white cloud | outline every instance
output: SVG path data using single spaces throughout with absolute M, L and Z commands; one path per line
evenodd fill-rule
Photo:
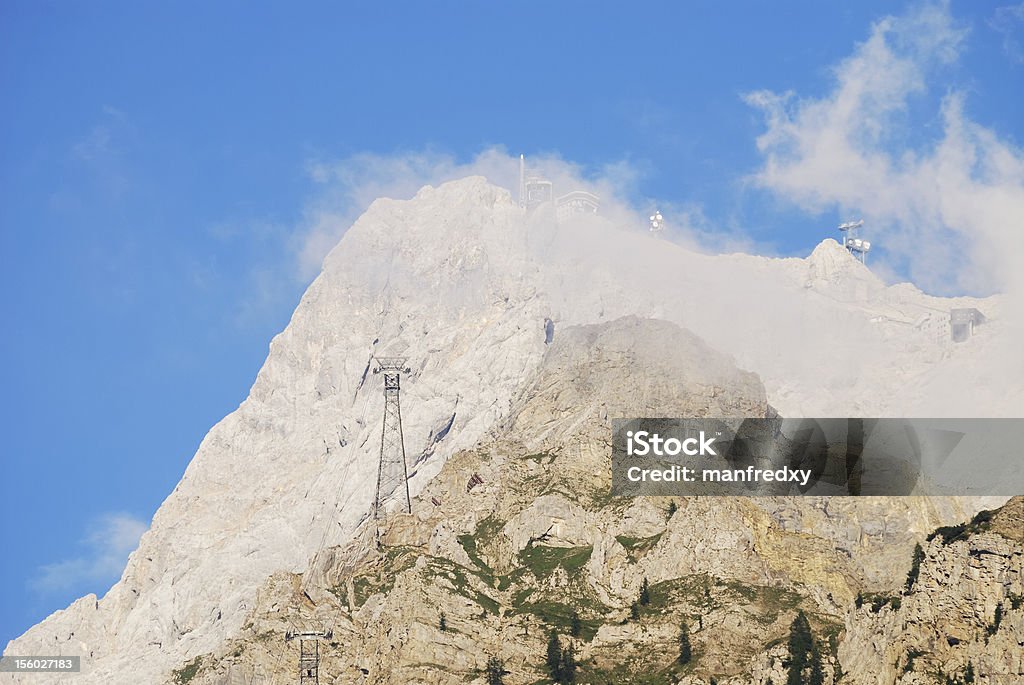
M 135 550 L 142 535 L 148 528 L 148 524 L 125 513 L 112 513 L 101 516 L 90 528 L 81 543 L 86 549 L 85 554 L 58 562 L 40 567 L 36 576 L 29 583 L 32 588 L 40 592 L 96 590 L 98 585 L 112 584 L 121 576 L 130 553 Z
M 484 150 L 468 161 L 459 162 L 451 154 L 433 151 L 401 153 L 390 155 L 363 153 L 338 161 L 316 161 L 308 164 L 308 175 L 319 187 L 319 195 L 305 208 L 303 220 L 293 232 L 293 251 L 296 256 L 296 277 L 306 282 L 318 273 L 324 258 L 354 221 L 377 198 L 409 199 L 422 187 L 478 174 L 517 195 L 519 158 L 498 146 Z M 711 224 L 698 203 L 661 202 L 640 196 L 639 187 L 643 174 L 634 163 L 625 161 L 612 162 L 590 169 L 564 159 L 555 153 L 528 154 L 526 166 L 540 172 L 554 183 L 557 194 L 574 189 L 590 190 L 601 198 L 601 214 L 616 224 L 646 231 L 648 213 L 657 207 L 669 219 L 665 237 L 697 251 L 714 253 L 751 250 L 756 244 L 740 231 L 722 231 Z
M 56 186 L 49 197 L 50 206 L 70 214 L 76 214 L 96 202 L 119 203 L 136 187 L 130 153 L 137 138 L 137 132 L 133 123 L 124 112 L 109 106 L 104 106 L 90 129 L 70 145 L 66 153 L 71 174 L 56 180 Z
M 1017 63 L 1024 63 L 1024 46 L 1021 42 L 1021 35 L 1024 30 L 1024 2 L 1017 5 L 1004 6 L 997 8 L 989 22 L 990 26 L 1002 35 L 1004 52 L 1008 58 Z
M 922 145 L 913 145 L 907 114 L 915 96 L 925 94 L 935 73 L 958 57 L 966 34 L 955 25 L 946 2 L 923 6 L 907 16 L 884 19 L 875 24 L 868 39 L 835 69 L 835 87 L 826 97 L 805 99 L 763 91 L 748 95 L 747 100 L 764 111 L 768 130 L 756 141 L 765 161 L 753 180 L 808 211 L 836 210 L 841 216 L 864 216 L 872 236 L 884 245 L 892 263 L 905 263 L 913 280 L 926 289 L 945 294 L 956 292 L 1024 291 L 1024 152 L 992 131 L 971 121 L 965 112 L 963 94 L 949 91 L 935 114 L 941 122 L 941 133 Z
M 357 217 L 377 198 L 403 199 L 412 197 L 424 185 L 435 185 L 473 175 L 485 176 L 490 182 L 515 192 L 518 185 L 519 159 L 498 146 L 483 150 L 468 162 L 459 162 L 450 154 L 427 151 L 383 155 L 364 153 L 339 161 L 318 161 L 309 163 L 308 174 L 319 187 L 320 195 L 306 209 L 303 220 L 296 233 L 297 272 L 300 279 L 307 280 L 319 272 L 323 259 Z M 622 220 L 641 226 L 642 222 L 623 198 L 635 188 L 640 173 L 627 162 L 610 163 L 596 170 L 588 171 L 553 154 L 530 155 L 527 161 L 530 167 L 538 169 L 560 189 L 587 189 L 602 197 L 602 209 L 605 214 L 628 213 Z
M 110 126 L 103 124 L 98 124 L 84 137 L 72 145 L 72 155 L 76 158 L 88 162 L 94 161 L 111 153 L 111 146 L 112 132 Z
M 408 199 L 426 185 L 435 185 L 477 174 L 517 195 L 519 159 L 498 146 L 483 150 L 468 160 L 460 161 L 450 153 L 427 150 L 390 154 L 360 153 L 341 160 L 314 160 L 307 163 L 307 174 L 314 186 L 297 222 L 290 226 L 249 220 L 227 220 L 211 225 L 208 230 L 215 239 L 227 243 L 244 237 L 274 244 L 274 258 L 251 267 L 245 277 L 245 296 L 240 299 L 234 319 L 235 325 L 246 326 L 263 321 L 272 312 L 276 323 L 283 306 L 291 306 L 291 291 L 281 285 L 287 281 L 304 285 L 319 273 L 324 259 L 359 216 L 378 198 Z M 624 195 L 635 195 L 640 174 L 631 163 L 617 162 L 587 170 L 552 153 L 529 155 L 528 166 L 539 171 L 553 182 L 558 193 L 576 189 L 590 190 L 602 198 L 602 215 L 624 225 L 631 225 L 643 231 L 646 226 L 645 213 L 633 210 Z M 207 287 L 210 277 L 208 270 L 197 270 L 192 281 L 198 288 Z M 680 220 L 678 236 L 681 241 L 689 224 Z
M 763 91 L 748 95 L 748 101 L 764 111 L 768 127 L 758 141 L 765 162 L 753 180 L 809 212 L 835 211 L 838 216 L 864 216 L 874 239 L 885 247 L 886 260 L 873 259 L 872 267 L 882 274 L 902 274 L 929 291 L 944 294 L 1024 289 L 1019 281 L 1022 232 L 1014 230 L 1022 211 L 1024 154 L 965 115 L 963 96 L 952 91 L 924 117 L 929 127 L 912 129 L 936 73 L 959 58 L 967 33 L 953 22 L 946 3 L 929 4 L 904 17 L 888 17 L 874 24 L 867 40 L 834 69 L 834 90 L 818 99 Z M 268 284 L 278 278 L 304 284 L 318 274 L 324 258 L 363 211 L 378 197 L 410 198 L 423 186 L 477 174 L 514 192 L 517 187 L 518 155 L 494 146 L 465 161 L 445 151 L 429 150 L 388 154 L 360 153 L 341 160 L 316 159 L 306 165 L 314 187 L 298 221 L 289 227 L 273 227 L 283 259 L 258 273 L 252 285 L 254 294 L 239 318 L 248 319 L 277 303 Z M 601 196 L 603 212 L 615 222 L 644 230 L 648 213 L 657 206 L 668 220 L 667 238 L 702 252 L 745 251 L 771 253 L 773 248 L 754 242 L 735 221 L 731 231 L 708 219 L 699 203 L 654 201 L 637 190 L 643 174 L 634 163 L 621 162 L 588 169 L 550 154 L 527 157 L 561 188 L 587 188 Z
M 87 134 L 71 145 L 71 157 L 81 162 L 97 164 L 107 162 L 122 155 L 124 151 L 125 139 L 131 137 L 134 133 L 134 128 L 124 112 L 108 105 L 103 107 L 98 121 Z
M 235 310 L 230 320 L 236 327 L 266 330 L 280 325 L 304 287 L 320 272 L 323 260 L 362 213 L 378 198 L 409 199 L 425 185 L 434 185 L 478 174 L 517 197 L 519 157 L 498 146 L 485 149 L 463 162 L 450 153 L 427 150 L 389 154 L 361 153 L 339 160 L 315 159 L 306 163 L 306 172 L 313 186 L 296 222 L 286 224 L 245 217 L 224 219 L 206 227 L 214 240 L 243 249 L 245 244 L 262 244 L 257 256 L 246 257 L 248 266 L 243 276 L 226 282 L 212 261 L 193 261 L 189 275 L 196 290 L 236 287 Z M 557 153 L 528 154 L 527 165 L 553 181 L 557 195 L 575 189 L 589 190 L 601 197 L 601 215 L 615 224 L 632 230 L 647 231 L 647 215 L 657 206 L 669 221 L 665 238 L 704 253 L 749 251 L 758 246 L 738 230 L 722 231 L 713 226 L 698 203 L 657 202 L 641 196 L 639 189 L 643 174 L 633 162 L 612 162 L 590 168 L 564 160 Z

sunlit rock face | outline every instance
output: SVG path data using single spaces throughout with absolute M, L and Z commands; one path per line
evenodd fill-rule
M 886 287 L 839 246 L 827 240 L 807 260 L 697 254 L 638 230 L 586 216 L 559 223 L 545 206 L 527 215 L 503 190 L 474 177 L 422 190 L 410 201 L 379 200 L 349 229 L 299 303 L 287 328 L 276 338 L 245 402 L 210 430 L 177 487 L 162 505 L 120 580 L 102 599 L 86 597 L 34 627 L 4 650 L 12 654 L 82 654 L 82 683 L 161 682 L 175 669 L 245 636 L 275 574 L 304 573 L 319 550 L 346 546 L 360 531 L 373 497 L 383 399 L 372 355 L 406 356 L 410 371 L 402 380 L 403 423 L 414 496 L 430 487 L 449 459 L 500 439 L 562 453 L 565 461 L 602 477 L 600 438 L 615 396 L 623 413 L 754 411 L 769 403 L 786 416 L 1012 415 L 1024 402 L 1021 378 L 1004 352 L 999 298 L 940 300 L 906 286 Z M 809 582 L 815 601 L 838 603 L 861 582 L 879 583 L 905 561 L 905 549 L 937 523 L 954 523 L 986 503 L 947 500 L 861 503 L 759 500 L 719 514 L 713 547 L 737 543 L 729 558 L 736 568 L 769 567 L 788 583 Z M 616 567 L 611 515 L 537 495 L 536 507 L 521 512 L 523 532 L 556 509 L 578 523 L 575 534 L 590 536 L 602 562 L 590 561 L 595 585 L 610 603 L 639 580 Z M 858 562 L 846 570 L 804 569 L 784 546 L 751 552 L 778 529 L 815 535 L 822 549 L 878 552 L 877 563 Z M 968 343 L 953 346 L 923 320 L 953 306 L 978 306 L 990 320 Z M 683 558 L 683 546 L 657 551 L 650 570 L 698 568 Z M 432 544 L 454 559 L 454 538 L 439 529 Z M 715 514 L 696 502 L 680 509 L 692 521 Z M 508 554 L 516 554 L 522 533 L 511 527 Z M 638 504 L 635 521 L 653 517 Z

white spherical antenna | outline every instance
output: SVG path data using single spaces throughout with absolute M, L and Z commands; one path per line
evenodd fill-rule
M 659 210 L 655 210 L 654 214 L 649 217 L 650 225 L 650 230 L 654 232 L 662 230 L 664 225 L 664 220 L 662 215 Z

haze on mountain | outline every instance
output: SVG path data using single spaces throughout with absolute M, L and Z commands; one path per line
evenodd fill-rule
M 241 407 L 210 429 L 180 482 L 159 509 L 118 583 L 101 599 L 89 594 L 9 643 L 5 653 L 82 654 L 86 670 L 74 683 L 163 682 L 174 670 L 239 638 L 258 604 L 260 590 L 277 573 L 307 574 L 324 549 L 343 548 L 365 532 L 376 478 L 383 398 L 372 369 L 374 356 L 405 356 L 411 371 L 403 381 L 403 423 L 414 497 L 429 487 L 448 459 L 500 440 L 539 442 L 556 451 L 585 424 L 593 441 L 608 416 L 595 407 L 612 400 L 593 395 L 582 405 L 557 401 L 573 387 L 572 375 L 559 380 L 550 402 L 530 406 L 553 367 L 549 356 L 565 333 L 590 326 L 621 326 L 621 320 L 664 322 L 668 329 L 640 324 L 628 346 L 621 331 L 610 338 L 573 337 L 586 342 L 585 368 L 602 347 L 592 340 L 614 340 L 621 381 L 653 384 L 626 392 L 621 409 L 658 415 L 658 401 L 674 385 L 693 396 L 703 374 L 719 368 L 723 375 L 708 386 L 735 393 L 733 369 L 756 380 L 748 409 L 772 406 L 784 416 L 1013 416 L 1024 403 L 1024 379 L 1011 316 L 1011 295 L 944 299 L 926 295 L 910 284 L 887 285 L 830 238 L 806 258 L 773 259 L 746 254 L 705 255 L 652 235 L 638 216 L 609 200 L 605 213 L 558 221 L 550 205 L 528 212 L 507 191 L 476 175 L 418 191 L 410 201 L 379 198 L 347 231 L 327 257 L 285 329 L 272 340 L 266 361 Z M 764 510 L 787 509 L 786 525 L 819 536 L 828 550 L 840 522 L 864 540 L 855 572 L 875 583 L 898 563 L 895 555 L 868 559 L 888 542 L 906 560 L 913 543 L 937 525 L 957 523 L 1006 499 L 905 499 L 846 503 L 831 510 L 820 501 L 764 502 Z M 977 307 L 988 320 L 967 343 L 954 346 L 947 337 L 951 307 Z M 651 380 L 652 349 L 671 355 L 673 335 L 690 355 L 667 364 L 658 381 Z M 891 518 L 893 530 L 878 530 L 878 521 Z

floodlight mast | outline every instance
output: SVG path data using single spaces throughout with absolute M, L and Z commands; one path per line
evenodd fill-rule
M 866 254 L 871 248 L 871 243 L 858 237 L 858 229 L 864 225 L 863 219 L 845 222 L 839 225 L 838 228 L 842 236 L 841 244 L 856 258 L 864 264 L 866 264 Z

